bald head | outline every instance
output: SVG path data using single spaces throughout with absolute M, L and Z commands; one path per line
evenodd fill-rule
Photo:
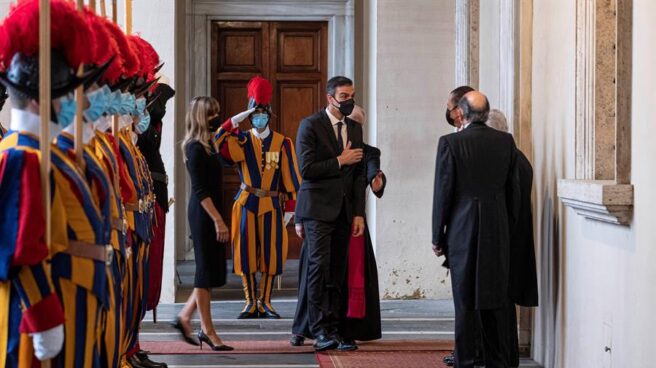
M 488 119 L 485 124 L 494 129 L 504 132 L 508 132 L 509 130 L 507 120 L 504 114 L 500 110 L 496 109 L 492 109 L 489 113 Z
M 466 123 L 482 122 L 483 123 L 488 120 L 488 114 L 490 109 L 487 97 L 482 93 L 478 91 L 472 91 L 465 94 L 458 104 L 458 106 L 462 111 L 464 119 Z

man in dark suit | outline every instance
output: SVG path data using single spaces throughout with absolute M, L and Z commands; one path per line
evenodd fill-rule
M 301 175 L 303 180 L 298 194 L 296 208 L 296 221 L 303 223 L 308 264 L 306 284 L 310 330 L 315 338 L 314 348 L 318 351 L 337 348 L 341 350 L 353 350 L 357 348 L 353 341 L 344 341 L 339 335 L 341 319 L 340 312 L 343 297 L 341 285 L 345 282 L 349 239 L 351 235 L 358 236 L 364 234 L 364 214 L 366 179 L 363 164 L 363 138 L 362 127 L 348 118 L 354 107 L 354 89 L 351 79 L 339 76 L 330 79 L 327 84 L 327 108 L 304 119 L 299 126 L 296 145 Z
M 512 302 L 509 307 L 510 367 L 519 367 L 519 353 L 517 323 L 515 305 L 527 307 L 538 307 L 538 293 L 536 263 L 534 246 L 531 198 L 533 171 L 530 162 L 522 152 L 517 150 L 517 166 L 519 178 L 521 198 L 518 222 L 516 227 L 511 236 L 509 283 L 509 296 Z M 501 132 L 508 132 L 508 124 L 503 112 L 492 108 L 486 125 Z
M 450 268 L 456 316 L 455 331 L 456 346 L 455 355 L 455 366 L 462 368 L 474 367 L 476 352 L 475 335 L 482 330 L 486 368 L 509 367 L 508 328 L 509 280 L 510 234 L 515 225 L 519 209 L 519 182 L 516 164 L 516 149 L 512 136 L 487 127 L 485 123 L 489 110 L 489 103 L 482 93 L 474 91 L 466 94 L 457 105 L 463 114 L 464 128 L 460 133 L 450 134 L 440 138 L 437 155 L 433 213 L 433 251 L 439 256 L 446 254 Z

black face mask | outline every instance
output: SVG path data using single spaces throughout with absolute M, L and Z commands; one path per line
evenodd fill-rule
M 450 112 L 451 112 L 447 107 L 446 112 L 446 116 L 445 114 L 446 120 L 450 125 L 455 127 L 455 120 L 450 117 Z
M 220 126 L 221 125 L 221 121 L 219 116 L 216 116 L 208 121 L 209 130 L 213 132 L 217 130 Z
M 349 116 L 352 112 L 355 106 L 354 99 L 350 99 L 342 101 L 338 101 L 339 105 L 338 110 L 345 116 Z

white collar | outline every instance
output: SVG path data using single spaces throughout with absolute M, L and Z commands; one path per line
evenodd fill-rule
M 328 107 L 325 110 L 331 122 L 331 125 L 335 126 L 337 123 L 341 121 L 344 125 L 345 123 L 345 119 L 340 120 L 331 113 Z
M 11 108 L 11 114 L 10 129 L 15 131 L 19 131 L 28 132 L 37 135 L 39 134 L 40 130 L 41 121 L 40 116 L 28 111 Z
M 15 108 L 11 108 L 11 116 L 10 129 L 14 131 L 25 132 L 33 134 L 38 136 L 40 133 L 41 120 L 40 116 L 28 111 Z M 51 121 L 49 128 L 49 138 L 52 140 L 59 135 L 62 130 L 60 124 L 57 124 Z
M 83 126 L 83 131 L 82 140 L 84 145 L 88 145 L 90 143 L 92 139 L 95 135 L 95 131 L 92 123 L 88 123 L 84 122 L 82 126 Z M 64 132 L 71 134 L 73 136 L 75 136 L 75 126 L 73 123 L 64 129 Z
M 468 128 L 471 124 L 471 121 L 470 123 L 466 123 L 463 128 L 463 130 Z
M 268 125 L 262 133 L 259 133 L 256 128 L 253 128 L 251 129 L 254 136 L 259 139 L 262 140 L 266 139 L 270 134 L 271 132 L 269 128 L 269 126 Z

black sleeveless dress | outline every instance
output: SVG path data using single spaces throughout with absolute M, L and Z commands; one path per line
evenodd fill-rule
M 222 181 L 223 171 L 222 164 L 217 153 L 213 150 L 209 155 L 202 144 L 197 141 L 191 141 L 185 147 L 186 160 L 185 164 L 191 181 L 191 192 L 188 204 L 188 217 L 194 249 L 196 267 L 194 288 L 213 288 L 225 285 L 227 269 L 226 262 L 226 244 L 217 242 L 214 222 L 199 202 L 207 198 L 211 198 L 215 206 L 224 218 L 222 198 Z

